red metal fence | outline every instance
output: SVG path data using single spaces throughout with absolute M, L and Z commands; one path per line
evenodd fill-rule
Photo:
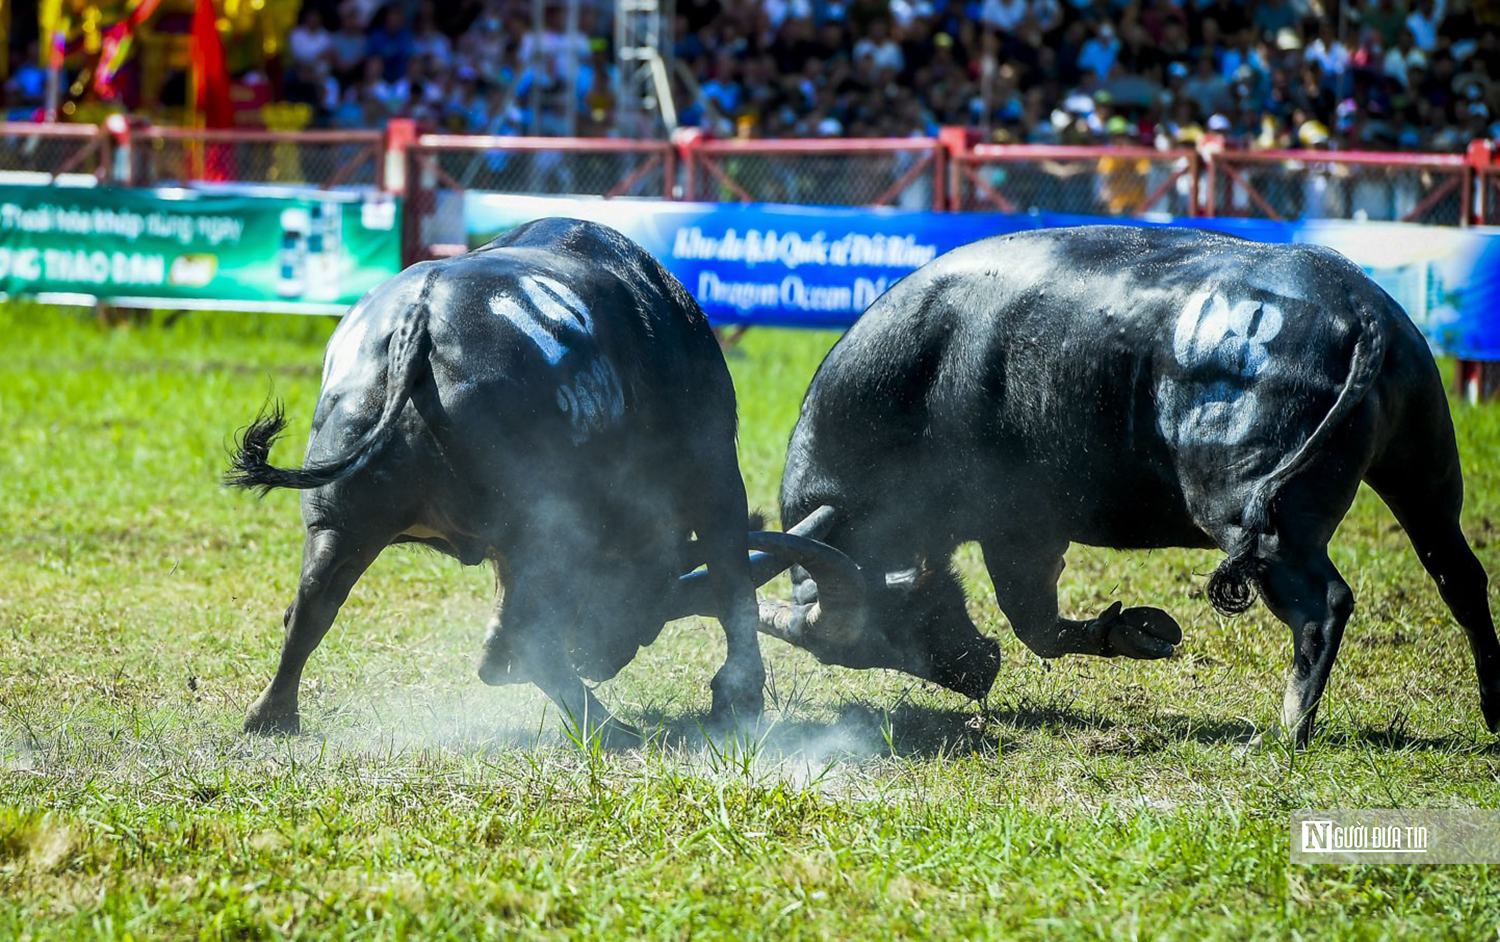
M 1182 216 L 1198 216 L 1199 157 L 1196 151 L 1122 147 L 999 145 L 979 144 L 953 153 L 948 208 L 956 210 L 985 210 L 1011 213 L 1037 211 L 1117 216 L 1139 216 L 1151 211 Z
M 946 150 L 936 138 L 779 140 L 713 140 L 697 138 L 682 144 L 684 171 L 678 196 L 682 199 L 715 202 L 772 202 L 848 206 L 891 206 L 916 209 L 944 208 Z
M 958 211 L 1047 211 L 1110 216 L 1228 216 L 1285 220 L 1320 218 L 1395 220 L 1457 226 L 1500 222 L 1500 165 L 1493 144 L 1478 141 L 1465 155 L 1312 151 L 1232 151 L 1210 144 L 1194 149 L 990 145 L 970 142 L 959 128 L 934 139 L 714 140 L 691 136 L 669 141 L 420 135 L 410 122 L 393 121 L 387 131 L 210 131 L 176 128 L 0 123 L 0 178 L 37 183 L 77 174 L 123 185 L 193 185 L 202 182 L 278 183 L 303 186 L 379 188 L 406 196 L 406 250 L 410 259 L 463 250 L 462 194 L 469 189 L 531 194 L 918 208 Z
M 1288 220 L 1324 218 L 1400 221 L 1440 225 L 1467 225 L 1470 220 L 1470 206 L 1464 197 L 1471 192 L 1471 159 L 1462 154 L 1344 153 L 1317 151 L 1275 151 L 1243 152 L 1219 151 L 1207 163 L 1205 213 L 1210 215 Z
M 1474 187 L 1472 224 L 1491 225 L 1500 224 L 1500 165 L 1482 167 L 1477 171 Z
M 419 135 L 396 159 L 404 161 L 404 243 L 407 260 L 464 252 L 463 193 L 468 189 L 546 195 L 672 198 L 677 172 L 678 151 L 666 141 L 500 137 L 458 135 Z
M 210 130 L 146 127 L 119 135 L 115 146 L 125 157 L 114 169 L 119 182 L 135 185 L 180 185 L 203 181 L 283 184 L 323 188 L 358 186 L 376 187 L 382 185 L 385 136 L 381 131 L 314 131 L 288 132 L 249 130 Z
M 40 125 L 32 123 L 0 122 L 0 173 L 34 175 L 43 175 L 52 179 L 71 174 L 89 175 L 106 180 L 112 171 L 113 138 L 99 127 L 88 125 Z

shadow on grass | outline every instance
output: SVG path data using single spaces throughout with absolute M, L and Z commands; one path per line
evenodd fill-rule
M 1460 733 L 1439 736 L 1425 736 L 1412 734 L 1398 728 L 1377 728 L 1369 726 L 1355 729 L 1340 728 L 1328 729 L 1314 735 L 1313 744 L 1350 749 L 1365 749 L 1374 748 L 1391 751 L 1411 751 L 1449 754 L 1458 752 L 1500 756 L 1500 740 L 1493 737 L 1486 743 Z
M 782 720 L 759 733 L 758 748 L 777 756 L 804 756 L 816 760 L 839 757 L 925 759 L 1007 756 L 1054 750 L 1057 742 L 1049 733 L 1067 740 L 1084 755 L 1139 755 L 1157 752 L 1181 740 L 1229 746 L 1247 742 L 1257 731 L 1251 723 L 1236 721 L 1205 722 L 1183 717 L 1135 717 L 1117 721 L 1098 712 L 1053 704 L 1023 703 L 952 709 L 902 703 L 889 710 L 858 701 L 840 704 L 832 721 Z M 647 727 L 662 730 L 664 744 L 688 747 L 704 742 L 707 717 L 701 714 L 671 716 L 649 713 L 642 717 Z
M 761 757 L 823 763 L 831 761 L 894 758 L 924 760 L 974 757 L 993 759 L 1063 753 L 1084 758 L 1149 756 L 1185 742 L 1226 749 L 1244 746 L 1263 730 L 1245 719 L 1158 713 L 1148 708 L 1118 710 L 1078 707 L 1070 701 L 1024 698 L 953 708 L 903 702 L 889 708 L 859 700 L 839 703 L 831 720 L 793 718 L 769 721 L 732 737 L 712 727 L 706 712 L 677 710 L 670 704 L 647 707 L 630 720 L 659 748 L 691 750 L 720 747 L 731 737 Z M 366 730 L 355 737 L 332 732 L 331 741 L 400 753 L 427 748 L 466 753 L 565 745 L 572 741 L 555 710 L 547 709 L 527 722 L 489 727 L 476 717 L 428 717 L 426 723 L 407 715 L 401 729 Z M 1458 730 L 1445 736 L 1418 735 L 1397 724 L 1382 728 L 1348 722 L 1324 724 L 1311 749 L 1408 751 L 1500 755 L 1500 741 L 1476 739 Z
M 1244 746 L 1264 731 L 1248 720 L 1198 717 L 1131 711 L 1119 716 L 1064 705 L 1024 701 L 962 710 L 903 703 L 889 710 L 865 703 L 847 702 L 838 707 L 833 721 L 782 720 L 762 731 L 756 741 L 764 752 L 785 757 L 802 756 L 815 760 L 843 757 L 925 759 L 1016 756 L 1056 751 L 1062 739 L 1069 750 L 1083 756 L 1141 756 L 1163 751 L 1178 743 L 1192 743 L 1228 749 Z M 1500 740 L 1478 741 L 1462 733 L 1426 737 L 1391 728 L 1328 728 L 1316 737 L 1312 748 L 1369 749 L 1442 753 L 1469 752 L 1500 755 Z M 664 745 L 687 747 L 703 744 L 708 716 L 699 714 L 669 716 L 659 712 L 643 715 L 646 727 L 659 730 Z

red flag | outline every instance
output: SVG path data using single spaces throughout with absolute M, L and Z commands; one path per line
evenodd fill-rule
M 234 119 L 230 95 L 230 85 L 223 46 L 215 25 L 217 14 L 213 0 L 197 0 L 192 23 L 191 53 L 196 82 L 196 107 L 203 118 L 205 127 L 211 129 L 232 127 Z

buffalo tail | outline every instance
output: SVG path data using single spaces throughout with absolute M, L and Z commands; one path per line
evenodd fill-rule
M 379 419 L 343 454 L 325 463 L 307 464 L 300 468 L 282 468 L 271 465 L 268 460 L 271 447 L 286 427 L 283 407 L 279 401 L 266 408 L 241 434 L 232 455 L 230 468 L 222 479 L 226 486 L 254 489 L 263 495 L 275 488 L 311 489 L 334 482 L 356 472 L 384 448 L 394 434 L 397 420 L 424 365 L 430 345 L 425 304 L 419 304 L 391 337 L 385 401 Z
M 1209 578 L 1206 590 L 1210 603 L 1222 614 L 1235 615 L 1245 612 L 1255 601 L 1263 565 L 1257 554 L 1261 537 L 1271 531 L 1270 509 L 1285 485 L 1309 465 L 1352 412 L 1363 400 L 1377 378 L 1386 354 L 1386 335 L 1380 320 L 1364 299 L 1351 299 L 1360 321 L 1359 332 L 1351 357 L 1350 372 L 1333 406 L 1306 441 L 1256 485 L 1242 519 L 1242 534 L 1225 559 Z

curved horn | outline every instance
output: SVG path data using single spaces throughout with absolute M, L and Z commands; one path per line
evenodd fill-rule
M 784 533 L 769 531 L 753 531 L 748 535 L 751 550 L 750 563 L 753 587 L 759 588 L 799 561 L 795 559 L 784 559 L 773 551 L 784 544 L 782 539 L 789 536 L 818 540 L 831 528 L 834 518 L 834 508 L 824 505 Z M 718 610 L 706 571 L 695 571 L 679 577 L 665 620 L 670 621 L 694 615 L 717 616 Z M 688 550 L 690 563 L 695 567 L 702 562 L 702 541 L 694 540 Z
M 857 564 L 842 552 L 805 534 L 825 534 L 832 526 L 834 509 L 824 505 L 786 533 L 779 534 L 771 532 L 752 534 L 752 545 L 777 557 L 779 562 L 803 566 L 817 584 L 817 601 L 810 605 L 792 604 L 774 600 L 762 601 L 760 607 L 761 631 L 800 646 L 806 646 L 808 641 L 839 645 L 851 643 L 863 633 L 866 601 L 866 581 Z

